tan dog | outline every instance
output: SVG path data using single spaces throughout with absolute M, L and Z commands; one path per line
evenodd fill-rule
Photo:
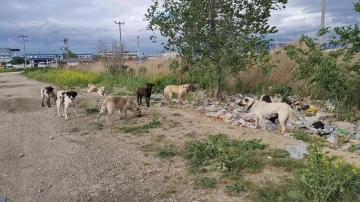
M 88 89 L 87 91 L 88 93 L 92 92 L 96 92 L 97 90 L 96 86 L 92 84 L 88 84 Z
M 284 133 L 286 128 L 286 124 L 291 118 L 292 109 L 291 108 L 288 104 L 284 103 L 269 103 L 262 101 L 256 100 L 252 98 L 248 97 L 244 98 L 237 102 L 239 106 L 245 106 L 244 110 L 246 111 L 250 110 L 254 112 L 255 116 L 257 117 L 255 121 L 255 127 L 259 126 L 258 125 L 259 120 L 265 126 L 265 130 L 266 128 L 265 118 L 267 118 L 277 113 L 278 114 L 278 118 L 281 126 L 282 131 L 281 132 L 282 136 Z
M 101 87 L 97 90 L 99 91 L 97 91 L 100 96 L 102 96 L 102 97 L 107 95 L 106 91 L 104 86 Z
M 102 104 L 102 106 L 99 115 L 97 116 L 97 120 L 99 123 L 99 119 L 102 114 L 107 110 L 108 112 L 106 119 L 108 125 L 110 124 L 108 119 L 113 113 L 115 109 L 119 109 L 120 120 L 123 112 L 126 118 L 127 114 L 127 110 L 131 111 L 139 117 L 141 117 L 141 110 L 140 108 L 130 97 L 126 96 L 110 96 L 106 98 L 105 98 Z
M 189 84 L 185 84 L 183 85 L 169 85 L 164 88 L 164 95 L 167 101 L 171 104 L 172 102 L 172 95 L 174 94 L 178 96 L 179 104 L 182 104 L 182 98 L 184 94 L 188 91 L 189 91 Z

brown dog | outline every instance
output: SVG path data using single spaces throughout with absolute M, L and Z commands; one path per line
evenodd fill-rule
M 141 117 L 141 110 L 139 106 L 129 97 L 125 96 L 110 96 L 106 98 L 105 98 L 102 104 L 102 106 L 100 112 L 97 117 L 97 121 L 99 122 L 99 118 L 107 109 L 108 113 L 108 114 L 106 118 L 107 124 L 110 124 L 108 119 L 113 113 L 115 109 L 119 109 L 120 120 L 121 118 L 123 110 L 126 118 L 127 114 L 127 110 L 131 111 L 139 117 Z
M 149 103 L 150 101 L 151 94 L 153 93 L 152 91 L 152 87 L 155 85 L 151 83 L 146 83 L 146 88 L 139 87 L 136 89 L 137 101 L 139 106 L 142 105 L 142 98 L 144 95 L 147 107 L 150 107 Z
M 172 96 L 173 94 L 178 95 L 179 104 L 182 104 L 182 98 L 185 93 L 189 91 L 189 84 L 186 84 L 182 85 L 169 85 L 164 88 L 164 95 L 167 101 L 171 104 L 172 102 Z

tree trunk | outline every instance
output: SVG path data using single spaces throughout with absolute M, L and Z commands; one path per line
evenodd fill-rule
M 222 67 L 218 66 L 218 71 L 217 86 L 215 92 L 215 96 L 218 102 L 222 102 L 222 98 L 221 85 L 221 68 Z

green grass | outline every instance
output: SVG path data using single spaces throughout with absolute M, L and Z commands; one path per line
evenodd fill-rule
M 138 87 L 145 87 L 146 83 L 150 82 L 155 84 L 154 88 L 156 92 L 162 92 L 162 89 L 167 85 L 171 84 L 176 83 L 176 77 L 169 75 L 157 74 L 150 76 L 131 76 L 125 75 L 121 73 L 97 73 L 85 71 L 65 69 L 59 69 L 47 67 L 45 68 L 38 68 L 24 69 L 26 70 L 22 73 L 29 78 L 58 85 L 62 87 L 86 87 L 90 83 L 98 85 L 104 85 L 109 91 L 114 87 L 122 87 L 126 86 L 130 91 L 134 91 Z
M 304 142 L 313 142 L 314 139 L 312 135 L 304 132 L 305 131 L 299 130 L 295 130 L 292 135 L 295 139 L 300 140 L 302 140 Z
M 13 72 L 19 72 L 25 70 L 22 68 L 8 68 L 6 69 L 0 69 L 0 73 Z
M 115 127 L 113 126 L 110 128 L 120 130 L 125 132 L 126 133 L 140 134 L 145 133 L 149 133 L 149 130 L 153 128 L 155 128 L 161 125 L 161 122 L 155 117 L 149 122 L 145 124 L 138 126 L 140 125 L 136 125 L 130 124 L 132 125 L 127 125 L 119 127 Z
M 217 183 L 215 178 L 209 177 L 198 177 L 195 179 L 194 188 L 197 189 L 199 188 L 204 189 L 211 189 L 215 188 Z
M 168 159 L 176 155 L 176 153 L 175 146 L 172 144 L 168 145 L 170 146 L 161 147 L 157 148 L 156 155 L 157 158 L 164 159 Z

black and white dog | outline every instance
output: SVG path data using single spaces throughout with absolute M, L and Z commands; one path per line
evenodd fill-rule
M 69 92 L 63 91 L 58 91 L 57 94 L 57 100 L 56 102 L 57 106 L 58 114 L 60 117 L 63 116 L 65 116 L 65 120 L 68 120 L 67 114 L 67 110 L 69 106 L 73 106 L 76 115 L 78 118 L 78 115 L 76 109 L 76 104 L 75 99 L 77 95 L 77 92 L 73 91 L 67 91 Z M 64 110 L 62 114 L 62 116 L 60 113 L 60 107 L 62 106 Z
M 53 97 L 55 102 L 56 102 L 56 98 L 57 100 L 54 90 L 54 88 L 50 86 L 46 87 L 44 87 L 40 89 L 41 92 L 42 106 L 45 106 L 43 102 L 45 97 L 47 102 L 48 107 L 51 107 L 50 100 L 51 97 Z

